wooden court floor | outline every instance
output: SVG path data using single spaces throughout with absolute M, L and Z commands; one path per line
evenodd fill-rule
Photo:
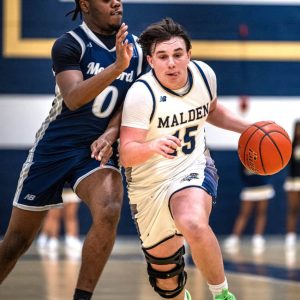
M 267 237 L 267 245 L 265 251 L 259 254 L 253 253 L 249 239 L 245 239 L 237 253 L 227 253 L 223 251 L 225 269 L 231 290 L 235 293 L 237 300 L 289 300 L 300 299 L 300 242 L 294 250 L 285 251 L 283 237 Z M 46 256 L 42 257 L 38 254 L 34 244 L 25 255 L 24 255 L 8 278 L 0 287 L 0 300 L 71 300 L 80 262 L 77 258 L 66 258 L 62 248 L 57 257 Z M 118 238 L 109 261 L 95 291 L 93 300 L 155 300 L 162 299 L 155 294 L 149 284 L 144 261 L 137 238 Z M 186 255 L 188 278 L 187 287 L 191 293 L 194 300 L 208 300 L 212 299 L 202 275 L 195 268 L 188 254 Z

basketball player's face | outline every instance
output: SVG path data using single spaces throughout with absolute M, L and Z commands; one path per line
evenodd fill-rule
M 121 0 L 83 0 L 86 5 L 87 9 L 86 13 L 84 14 L 85 20 L 90 28 L 94 31 L 98 33 L 106 35 L 110 35 L 116 32 L 120 28 L 122 21 L 123 8 Z
M 161 84 L 168 88 L 173 90 L 183 88 L 187 82 L 188 76 L 187 66 L 190 60 L 191 52 L 186 50 L 186 46 L 184 40 L 180 37 L 174 37 L 170 39 L 170 40 L 158 43 L 152 51 L 152 55 L 147 57 L 148 61 L 150 65 L 154 70 L 157 77 Z

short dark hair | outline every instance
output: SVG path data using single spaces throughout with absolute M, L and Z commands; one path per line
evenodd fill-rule
M 66 16 L 71 15 L 69 14 L 73 14 L 72 17 L 73 22 L 75 19 L 76 21 L 76 19 L 79 13 L 82 20 L 82 11 L 80 5 L 79 0 L 75 0 L 75 9 L 74 9 L 66 14 Z
M 190 38 L 187 33 L 180 24 L 174 22 L 172 18 L 167 17 L 161 20 L 160 22 L 152 24 L 145 29 L 141 34 L 138 40 L 139 45 L 140 44 L 143 51 L 145 55 L 150 55 L 155 48 L 158 43 L 169 40 L 173 37 L 181 37 L 184 41 L 188 52 L 192 48 Z

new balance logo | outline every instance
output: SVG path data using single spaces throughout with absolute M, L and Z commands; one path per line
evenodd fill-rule
M 23 198 L 26 200 L 33 201 L 36 197 L 36 195 L 28 194 Z
M 160 96 L 160 102 L 166 102 L 167 100 L 167 96 Z
M 90 42 L 85 46 L 91 48 L 93 47 L 91 42 Z

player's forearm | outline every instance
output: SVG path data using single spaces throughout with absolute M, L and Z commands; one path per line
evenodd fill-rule
M 108 86 L 120 75 L 121 75 L 123 71 L 116 63 L 112 64 L 96 75 L 86 80 L 81 81 L 74 85 L 74 87 L 69 90 L 67 94 L 63 95 L 64 100 L 67 106 L 71 110 L 75 110 L 90 102 L 95 98 Z
M 102 137 L 106 137 L 104 138 L 112 145 L 119 137 L 120 133 L 120 129 L 122 114 L 122 110 L 120 106 L 120 108 L 114 115 L 110 121 L 107 128 L 103 134 Z
M 219 102 L 215 109 L 211 112 L 210 111 L 209 115 L 206 121 L 213 125 L 223 129 L 229 130 L 234 132 L 241 133 L 249 126 L 250 126 L 250 123 L 244 120 L 232 112 L 222 105 Z
M 129 142 L 129 143 L 121 145 L 120 148 L 120 161 L 122 166 L 125 167 L 132 167 L 140 164 L 146 161 L 152 157 L 155 153 L 155 152 L 152 148 L 150 142 L 146 142 L 142 143 L 138 142 Z

